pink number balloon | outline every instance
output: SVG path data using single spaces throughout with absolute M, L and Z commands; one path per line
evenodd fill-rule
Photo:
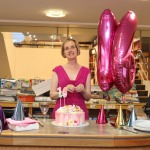
M 113 64 L 113 71 L 114 83 L 117 88 L 120 92 L 124 93 L 128 92 L 131 88 L 134 82 L 135 76 L 135 67 L 134 58 L 132 54 L 131 53 L 131 49 L 130 49 L 133 38 L 136 28 L 137 24 L 137 20 L 136 16 L 133 11 L 128 11 L 121 20 L 119 25 L 118 25 L 114 39 L 113 48 L 112 46 L 113 52 L 113 58 L 112 56 Z
M 103 91 L 108 91 L 113 85 L 112 65 L 112 46 L 115 33 L 116 27 L 117 27 L 117 23 L 115 18 L 112 12 L 108 9 L 107 9 L 105 10 L 104 10 L 100 18 L 98 29 L 98 58 L 97 71 L 97 75 L 98 83 L 100 87 Z

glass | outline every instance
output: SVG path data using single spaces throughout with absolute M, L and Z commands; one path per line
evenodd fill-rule
M 40 109 L 43 115 L 43 121 L 45 121 L 45 118 L 47 113 L 49 109 L 49 103 L 47 102 L 41 102 L 40 104 L 39 102 Z

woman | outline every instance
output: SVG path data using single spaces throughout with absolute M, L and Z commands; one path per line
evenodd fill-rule
M 87 101 L 90 100 L 91 94 L 91 81 L 90 70 L 87 68 L 78 64 L 77 60 L 77 56 L 80 55 L 80 50 L 77 41 L 73 39 L 69 38 L 62 44 L 61 53 L 64 58 L 67 58 L 68 62 L 65 65 L 61 66 L 63 65 L 58 66 L 53 69 L 53 73 L 51 82 L 51 86 L 50 95 L 51 99 L 57 100 L 56 103 L 56 104 L 53 110 L 52 117 L 54 120 L 55 116 L 55 112 L 60 106 L 60 100 L 59 96 L 58 87 L 61 87 L 62 91 L 64 88 L 67 92 L 67 96 L 65 99 L 65 105 L 77 105 L 81 107 L 81 108 L 85 113 L 85 118 L 86 120 L 89 119 L 88 110 L 86 109 L 85 100 Z M 61 98 L 61 106 L 64 106 L 64 98 Z

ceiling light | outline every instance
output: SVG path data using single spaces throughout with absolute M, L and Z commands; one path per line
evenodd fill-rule
M 50 11 L 46 11 L 46 16 L 50 17 L 59 18 L 60 17 L 64 17 L 66 14 L 61 10 L 48 10 Z
M 22 42 L 25 38 L 24 34 L 20 32 L 12 32 L 12 34 L 13 42 L 16 43 Z

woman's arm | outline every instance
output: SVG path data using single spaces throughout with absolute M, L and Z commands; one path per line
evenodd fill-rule
M 59 97 L 59 92 L 57 91 L 58 85 L 58 77 L 56 73 L 54 71 L 52 77 L 51 81 L 50 94 L 50 98 L 53 100 L 57 100 Z
M 81 92 L 83 96 L 83 98 L 87 101 L 89 101 L 91 97 L 91 77 L 90 72 L 87 77 L 85 86 L 82 84 L 80 84 L 76 87 L 75 88 L 76 92 Z
M 91 97 L 91 77 L 90 72 L 87 77 L 86 84 L 85 85 L 85 89 L 82 93 L 83 96 L 86 101 L 89 101 Z

